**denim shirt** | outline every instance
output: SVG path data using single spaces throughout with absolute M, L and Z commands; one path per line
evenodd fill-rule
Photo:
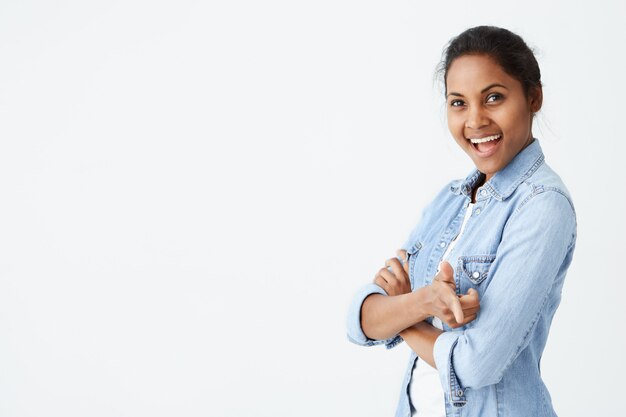
M 564 278 L 572 260 L 577 234 L 576 216 L 570 195 L 560 178 L 546 163 L 538 138 L 516 155 L 507 166 L 495 174 L 477 190 L 475 207 L 465 227 L 463 237 L 450 253 L 449 260 L 454 269 L 457 293 L 465 295 L 470 287 L 478 290 L 481 307 L 475 320 L 460 328 L 453 329 L 446 325 L 434 345 L 434 358 L 444 392 L 447 416 L 487 417 L 496 416 L 555 416 L 550 395 L 541 378 L 540 362 L 553 316 L 560 302 Z M 431 283 L 443 254 L 459 232 L 473 189 L 485 176 L 475 168 L 466 178 L 450 181 L 423 210 L 421 219 L 402 247 L 408 252 L 409 277 L 413 291 Z M 373 340 L 365 337 L 360 320 L 361 305 L 366 297 L 375 293 L 387 295 L 381 287 L 371 283 L 362 287 L 353 298 L 348 310 L 347 325 L 348 340 L 362 346 L 385 345 L 389 350 L 403 341 L 398 334 L 386 340 Z M 412 368 L 418 358 L 412 350 L 400 394 L 396 417 L 408 417 L 411 413 L 409 389 Z

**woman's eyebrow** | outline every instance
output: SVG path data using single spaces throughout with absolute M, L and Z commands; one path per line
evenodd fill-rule
M 507 87 L 503 85 L 498 83 L 493 83 L 495 84 L 491 84 L 482 90 L 481 89 L 481 93 L 483 93 L 494 87 L 501 87 L 508 90 L 508 88 Z
M 508 87 L 498 83 L 493 83 L 495 84 L 490 84 L 490 85 L 481 90 L 481 94 L 485 92 L 494 87 L 501 87 L 508 90 Z M 463 97 L 463 95 L 459 93 L 455 92 L 451 92 L 446 95 L 448 96 L 452 95 L 456 96 Z

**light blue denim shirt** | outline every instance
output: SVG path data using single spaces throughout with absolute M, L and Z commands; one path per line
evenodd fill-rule
M 463 327 L 453 329 L 444 324 L 444 332 L 438 337 L 434 346 L 434 357 L 444 392 L 447 416 L 487 417 L 556 416 L 549 393 L 541 378 L 540 363 L 552 319 L 559 304 L 565 276 L 572 260 L 577 234 L 576 216 L 570 195 L 559 176 L 546 164 L 537 138 L 516 155 L 511 162 L 477 190 L 476 202 L 461 239 L 448 256 L 455 271 L 457 292 L 464 295 L 470 287 L 478 290 L 481 306 L 477 318 Z M 446 185 L 423 211 L 421 220 L 411 233 L 402 247 L 409 253 L 409 276 L 413 290 L 430 284 L 445 251 L 459 232 L 473 189 L 484 175 L 475 168 L 465 179 L 455 180 Z M 366 337 L 361 328 L 360 317 L 361 306 L 365 298 L 374 293 L 386 294 L 382 288 L 372 283 L 360 288 L 349 306 L 347 327 L 349 341 L 367 347 L 382 344 L 391 349 L 403 340 L 398 335 L 386 340 L 373 340 Z M 410 417 L 409 387 L 413 365 L 419 358 L 411 351 L 396 413 L 397 417 Z

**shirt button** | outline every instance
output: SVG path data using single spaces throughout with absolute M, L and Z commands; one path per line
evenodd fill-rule
M 480 207 L 479 209 L 478 207 L 474 212 L 475 215 L 479 215 L 481 211 Z
M 472 277 L 475 278 L 479 278 L 480 274 L 478 271 L 474 271 L 476 272 L 473 272 Z
M 486 195 L 487 191 L 484 189 L 483 188 L 480 192 L 481 195 Z
M 445 242 L 441 242 L 440 245 L 441 248 L 443 248 L 447 245 L 446 244 Z
M 459 389 L 457 392 L 457 396 L 461 397 L 461 395 L 462 397 L 464 393 L 462 392 L 464 391 Z

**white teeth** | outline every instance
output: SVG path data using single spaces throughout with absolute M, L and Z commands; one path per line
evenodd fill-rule
M 478 143 L 482 143 L 487 142 L 492 140 L 497 139 L 501 137 L 501 134 L 497 134 L 495 135 L 494 135 L 482 138 L 469 138 L 470 141 L 475 144 Z

